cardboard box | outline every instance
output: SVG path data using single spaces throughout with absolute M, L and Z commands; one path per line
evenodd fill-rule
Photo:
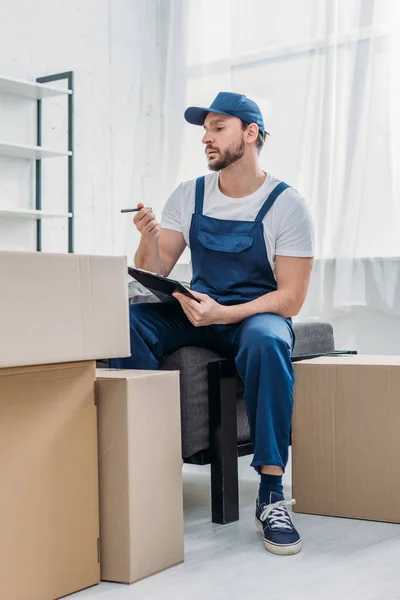
M 0 279 L 2 286 L 0 297 L 0 367 L 6 367 L 56 363 L 94 359 L 130 356 L 126 258 L 122 257 L 82 256 L 70 254 L 55 254 L 0 251 Z
M 400 523 L 400 356 L 346 356 L 342 357 L 326 357 L 295 363 L 295 406 L 293 422 L 293 496 L 297 502 L 293 509 L 297 512 L 374 520 Z
M 184 561 L 181 441 L 179 372 L 153 371 L 126 371 L 98 370 L 97 391 L 98 413 L 101 552 L 101 579 L 116 582 L 131 583 Z
M 94 401 L 95 362 L 8 369 L 0 369 L 0 479 L 1 483 L 0 504 L 0 599 L 5 600 L 52 600 L 93 585 L 99 582 L 98 542 L 99 534 L 97 450 L 97 413 Z

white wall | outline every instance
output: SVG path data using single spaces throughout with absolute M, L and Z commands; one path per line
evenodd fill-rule
M 39 76 L 72 70 L 75 75 L 75 193 L 76 215 L 76 251 L 84 253 L 123 253 L 125 222 L 117 209 L 125 204 L 130 205 L 135 151 L 135 128 L 140 94 L 138 57 L 141 53 L 140 12 L 151 6 L 139 0 L 15 0 L 2 3 L 0 25 L 0 75 L 33 80 Z M 33 184 L 33 162 L 0 157 L 0 207 L 34 207 Z M 0 139 L 35 144 L 35 102 L 0 93 Z M 44 208 L 66 211 L 66 159 L 52 159 L 44 162 Z M 44 146 L 66 149 L 66 100 L 62 98 L 44 101 Z M 0 218 L 0 249 L 35 249 L 35 223 Z M 44 251 L 66 251 L 66 222 L 45 221 L 43 237 Z

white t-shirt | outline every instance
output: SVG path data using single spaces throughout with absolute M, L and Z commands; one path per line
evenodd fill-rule
M 314 257 L 314 238 L 312 221 L 304 200 L 294 188 L 287 188 L 277 199 L 263 220 L 265 241 L 269 260 L 274 274 L 275 272 L 274 264 L 276 255 L 296 257 Z M 268 174 L 262 186 L 249 196 L 240 198 L 232 198 L 225 195 L 219 189 L 217 171 L 205 176 L 205 186 L 203 214 L 210 217 L 226 220 L 254 221 L 261 207 L 269 195 L 280 181 L 272 175 Z M 189 235 L 191 220 L 195 205 L 195 190 L 196 180 L 191 180 L 180 184 L 168 199 L 162 212 L 161 227 L 182 232 L 188 248 L 190 246 Z

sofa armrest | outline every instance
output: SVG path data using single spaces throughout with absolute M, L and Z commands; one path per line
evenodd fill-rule
M 308 355 L 329 353 L 335 351 L 335 345 L 333 329 L 329 323 L 321 322 L 294 323 L 294 330 L 296 339 L 292 355 L 294 357 L 301 355 Z

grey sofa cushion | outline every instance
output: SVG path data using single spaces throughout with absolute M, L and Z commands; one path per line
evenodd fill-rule
M 160 363 L 160 368 L 164 370 L 180 370 L 181 398 L 182 444 L 182 456 L 186 458 L 209 447 L 209 428 L 207 370 L 208 362 L 223 358 L 216 353 L 209 350 L 196 347 L 184 347 L 169 355 Z M 296 338 L 293 356 L 316 353 L 329 352 L 335 350 L 333 331 L 331 325 L 324 323 L 315 322 L 294 324 Z M 243 384 L 238 377 L 237 395 L 238 437 L 238 442 L 246 442 L 250 440 L 249 426 L 243 399 Z
M 182 456 L 186 458 L 209 447 L 209 429 L 207 367 L 208 362 L 223 358 L 218 354 L 206 349 L 195 347 L 184 347 L 166 357 L 160 364 L 160 370 L 180 370 L 181 402 L 182 441 Z M 292 356 L 317 353 L 330 352 L 335 349 L 333 331 L 330 324 L 317 322 L 310 323 L 298 323 L 294 325 L 296 339 Z M 249 426 L 243 399 L 243 384 L 238 377 L 237 397 L 238 442 L 248 442 L 250 438 Z M 136 281 L 130 281 L 129 286 L 129 302 L 156 302 L 170 299 L 156 296 Z
M 128 283 L 128 293 L 129 303 L 138 303 L 142 302 L 151 303 L 162 301 L 169 301 L 172 299 L 170 297 L 163 294 L 157 296 L 138 282 L 133 280 Z

